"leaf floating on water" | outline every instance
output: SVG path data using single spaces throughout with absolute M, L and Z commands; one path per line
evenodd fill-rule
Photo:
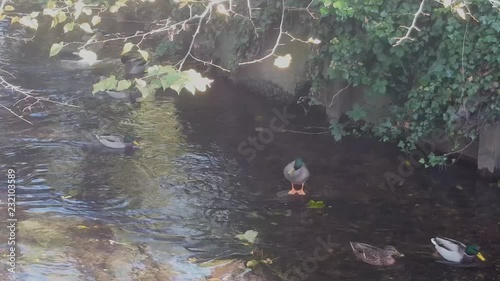
M 197 259 L 195 258 L 188 258 L 188 262 L 191 263 L 196 263 L 197 261 Z
M 9 12 L 13 11 L 16 9 L 11 5 L 7 5 L 4 7 L 4 11 Z
M 455 187 L 459 190 L 463 190 L 463 187 L 459 185 L 458 185 Z
M 77 228 L 80 229 L 87 229 L 88 227 L 84 225 L 78 225 Z
M 259 261 L 255 260 L 251 260 L 246 263 L 246 267 L 250 268 L 254 268 L 257 264 L 258 266 Z
M 237 238 L 243 241 L 247 241 L 250 243 L 254 243 L 258 234 L 258 232 L 253 230 L 248 230 L 243 234 L 239 234 L 235 236 Z
M 322 201 L 318 201 L 310 200 L 307 204 L 308 208 L 318 209 L 323 208 L 325 207 L 325 203 Z

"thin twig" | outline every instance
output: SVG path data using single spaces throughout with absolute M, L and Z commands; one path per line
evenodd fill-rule
M 333 102 L 336 97 L 350 86 L 352 82 L 350 83 L 346 86 L 340 90 L 334 95 L 333 96 L 330 103 L 329 108 L 333 105 Z
M 193 39 L 192 39 L 188 50 L 186 54 L 183 59 L 179 62 L 179 71 L 183 69 L 182 68 L 186 60 L 190 55 L 197 35 L 199 34 L 201 27 L 202 22 L 203 20 L 209 12 L 211 12 L 214 5 L 218 4 L 229 1 L 227 0 L 220 0 L 218 1 L 213 1 L 208 5 L 206 7 L 203 13 L 199 16 L 196 16 L 200 18 L 199 19 L 196 31 L 193 35 Z
M 210 61 L 210 62 L 199 59 L 195 57 L 191 54 L 189 54 L 190 57 L 195 60 L 204 64 L 207 64 L 213 66 L 222 70 L 226 72 L 230 72 L 231 71 L 220 66 L 215 64 Z
M 2 107 L 18 118 L 30 124 L 31 125 L 33 125 L 33 123 L 26 119 L 22 116 L 16 113 L 9 108 L 2 104 L 0 104 L 1 108 Z
M 413 41 L 415 39 L 410 38 L 411 31 L 412 32 L 415 28 L 415 30 L 419 31 L 419 29 L 420 28 L 416 27 L 417 20 L 420 15 L 423 14 L 423 8 L 426 0 L 422 0 L 422 2 L 421 2 L 418 10 L 414 15 L 414 17 L 411 25 L 408 29 L 407 33 L 403 37 L 397 38 L 395 39 L 398 39 L 396 43 L 392 46 L 394 47 L 399 45 L 404 41 L 408 39 L 409 40 Z
M 279 45 L 283 32 L 283 27 L 285 11 L 285 0 L 282 0 L 282 11 L 281 20 L 279 28 L 279 33 L 277 38 L 276 43 L 273 48 L 269 54 L 259 59 L 253 60 L 254 61 L 243 62 L 239 63 L 239 65 L 243 65 L 250 64 L 258 62 L 261 62 L 266 59 L 270 57 L 274 54 L 276 50 Z

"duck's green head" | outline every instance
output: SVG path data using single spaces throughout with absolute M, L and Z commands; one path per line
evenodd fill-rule
M 474 256 L 478 257 L 481 261 L 485 261 L 486 260 L 482 255 L 480 252 L 480 249 L 478 245 L 470 245 L 465 248 L 465 253 L 470 256 Z
M 124 140 L 123 138 L 124 143 L 128 144 L 132 144 L 134 146 L 139 146 L 140 144 L 135 137 L 128 135 L 129 136 L 124 136 Z
M 301 158 L 297 158 L 296 160 L 295 158 L 294 165 L 294 170 L 297 170 L 301 168 L 304 164 L 303 160 Z

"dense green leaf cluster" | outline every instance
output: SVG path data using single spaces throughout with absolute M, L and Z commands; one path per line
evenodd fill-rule
M 442 127 L 454 138 L 464 137 L 468 139 L 475 139 L 483 126 L 498 119 L 500 115 L 500 97 L 499 93 L 500 69 L 500 12 L 492 7 L 490 1 L 475 1 L 471 4 L 451 0 L 449 7 L 434 1 L 424 2 L 423 13 L 416 19 L 416 28 L 410 32 L 409 39 L 396 46 L 395 42 L 406 34 L 422 1 L 366 0 L 319 0 L 322 22 L 318 32 L 322 40 L 330 42 L 322 49 L 321 57 L 330 62 L 327 70 L 314 78 L 325 80 L 343 79 L 352 85 L 365 87 L 367 96 L 388 96 L 391 102 L 385 108 L 385 117 L 380 120 L 364 120 L 370 108 L 362 108 L 358 105 L 346 115 L 351 121 L 363 120 L 362 130 L 379 137 L 384 141 L 403 139 L 401 149 L 413 150 L 417 141 L 428 135 L 433 128 Z M 334 124 L 331 131 L 337 139 L 352 132 L 341 133 L 344 126 Z

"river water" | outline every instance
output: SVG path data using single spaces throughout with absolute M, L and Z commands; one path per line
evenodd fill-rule
M 306 116 L 299 106 L 273 104 L 218 77 L 208 92 L 195 95 L 158 94 L 141 103 L 118 101 L 104 94 L 90 94 L 91 84 L 110 69 L 83 69 L 55 58 L 49 60 L 33 46 L 3 38 L 7 31 L 0 28 L 0 66 L 18 78 L 9 80 L 58 101 L 78 106 L 77 108 L 46 103 L 23 115 L 34 124 L 28 124 L 4 110 L 0 110 L 1 218 L 7 224 L 7 200 L 6 177 L 8 168 L 15 168 L 17 177 L 16 200 L 17 233 L 16 275 L 8 274 L 8 247 L 2 247 L 1 280 L 241 280 L 326 280 L 500 280 L 500 221 L 500 187 L 479 181 L 472 168 L 457 165 L 444 169 L 418 170 L 393 191 L 387 189 L 383 174 L 388 171 L 397 173 L 399 154 L 394 145 L 363 139 L 346 139 L 337 144 L 329 134 L 306 134 L 297 132 L 312 132 L 310 126 L 328 126 L 313 116 Z M 479 269 L 452 267 L 434 262 L 430 240 L 436 234 L 480 245 L 487 262 Z M 405 255 L 395 266 L 381 269 L 355 260 L 348 241 L 358 241 L 379 246 L 393 245 Z M 132 154 L 116 153 L 91 146 L 93 134 L 132 134 L 142 137 L 141 149 Z M 285 194 L 290 187 L 281 170 L 290 161 L 299 156 L 304 159 L 312 175 L 306 187 L 307 197 L 290 197 Z M 258 137 L 257 127 L 267 128 L 284 120 L 290 132 L 275 132 L 257 145 L 259 149 L 249 150 L 249 138 Z M 243 269 L 240 261 L 273 259 L 272 264 L 261 264 L 253 273 Z M 248 230 L 258 231 L 255 244 L 246 244 L 234 237 Z M 0 103 L 10 107 L 20 97 L 0 88 Z M 308 200 L 324 201 L 325 209 L 307 209 Z M 215 267 L 217 260 L 240 262 L 235 266 Z M 0 242 L 7 246 L 8 229 L 2 226 Z M 321 262 L 316 256 L 323 250 Z

